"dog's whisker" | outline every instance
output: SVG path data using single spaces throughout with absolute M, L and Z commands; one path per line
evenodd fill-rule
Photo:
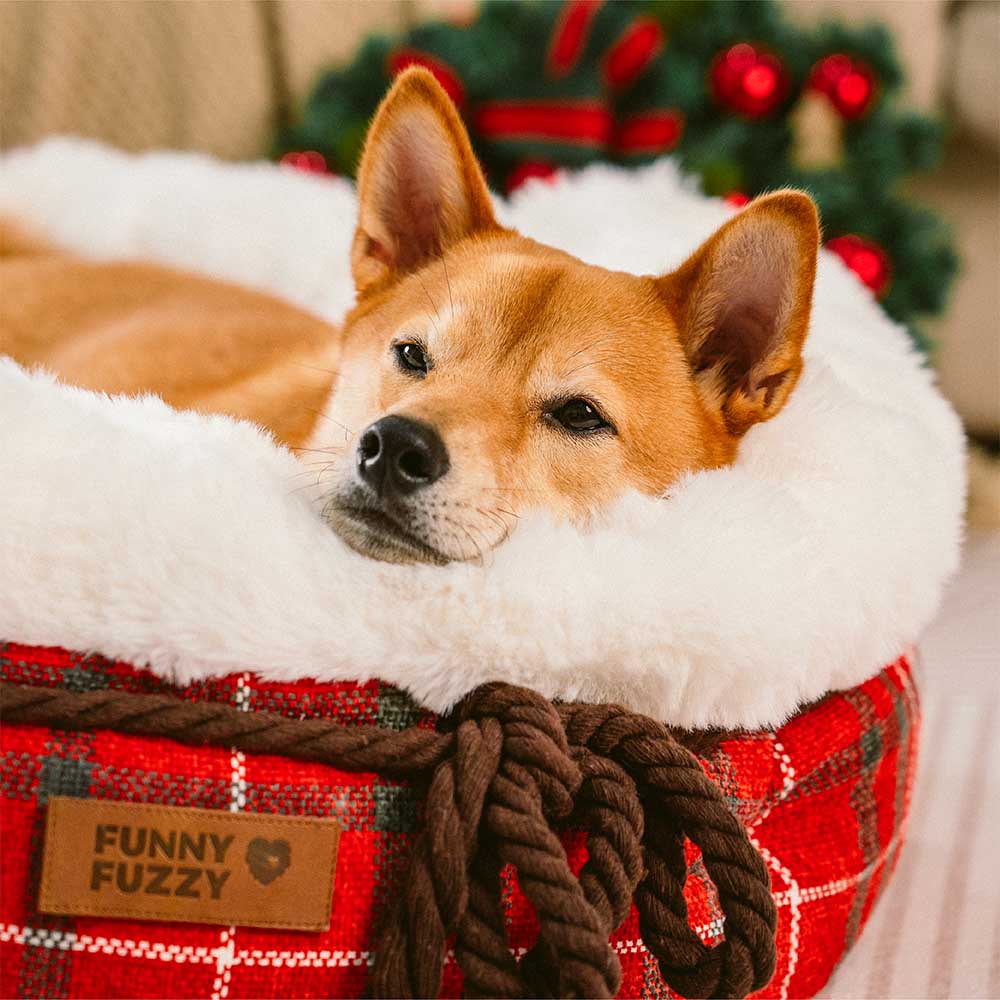
M 341 456 L 341 453 L 332 453 L 325 457 L 312 459 L 300 457 L 297 457 L 297 464 L 306 469 L 311 469 L 320 466 L 330 467 L 334 466 Z
M 294 366 L 328 375 L 335 379 L 340 384 L 351 386 L 356 386 L 359 384 L 355 381 L 346 379 L 340 370 L 328 369 L 323 367 L 311 365 L 299 362 L 293 362 Z
M 597 366 L 605 361 L 607 359 L 599 358 L 595 358 L 570 370 L 564 374 L 564 378 L 568 378 L 580 372 Z
M 463 531 L 476 551 L 476 561 L 482 566 L 484 559 L 482 548 L 465 525 L 459 524 L 459 528 Z
M 499 544 L 507 539 L 510 535 L 512 528 L 512 526 L 506 522 L 501 514 L 495 514 L 494 516 L 501 529 L 502 534 L 501 538 L 497 544 Z
M 569 354 L 566 359 L 566 362 L 570 362 L 584 353 L 591 350 L 598 345 L 600 341 L 596 340 L 591 342 L 582 344 Z
M 468 526 L 462 522 L 446 514 L 441 514 L 440 519 L 446 523 L 450 528 L 447 538 L 448 542 L 455 544 L 456 548 L 462 549 L 461 541 L 458 531 L 462 532 L 476 551 L 476 557 L 481 563 L 482 559 L 482 548 L 472 536 Z
M 445 254 L 442 251 L 440 255 L 445 274 L 449 300 L 449 304 L 452 316 L 454 317 L 454 302 L 452 296 L 452 292 Z
M 332 454 L 336 455 L 343 452 L 343 448 L 340 446 L 333 446 L 325 448 L 318 448 L 298 447 L 292 450 L 296 452 L 310 452 L 322 454 Z
M 509 536 L 510 530 L 506 523 L 501 520 L 498 521 L 501 533 L 499 537 L 491 542 L 487 546 L 487 551 L 492 559 L 495 548 L 504 543 Z
M 297 487 L 291 489 L 288 494 L 290 496 L 307 490 L 319 488 L 321 477 L 317 477 L 316 482 L 308 482 Z
M 314 414 L 330 422 L 344 430 L 351 436 L 355 436 L 357 432 L 351 428 L 333 418 L 321 410 L 310 407 L 304 407 L 305 410 Z
M 499 531 L 499 536 L 494 539 L 489 546 L 490 550 L 503 543 L 509 535 L 509 530 L 506 524 L 502 522 L 493 521 Z
M 319 366 L 307 364 L 303 362 L 294 362 L 294 366 L 305 369 L 310 370 L 329 375 L 335 378 L 340 378 L 341 374 L 339 370 L 329 369 Z
M 416 271 L 415 274 L 427 299 L 433 310 L 436 318 L 440 320 L 440 316 L 436 306 L 419 271 Z M 440 337 L 440 332 L 433 318 L 431 322 L 437 336 Z
M 316 474 L 315 468 L 306 468 L 298 472 L 290 474 L 287 478 L 290 481 L 308 476 L 312 476 Z
M 485 492 L 514 493 L 541 493 L 545 491 L 537 488 L 524 488 L 502 487 L 481 487 L 480 489 Z
M 332 462 L 317 461 L 315 462 L 300 462 L 299 464 L 303 466 L 305 471 L 311 471 L 318 467 L 327 468 L 331 468 L 334 463 Z M 301 475 L 301 472 L 292 475 Z
M 332 468 L 336 463 L 337 456 L 334 456 L 328 460 L 321 459 L 310 461 L 297 460 L 297 464 L 301 467 L 302 471 L 291 474 L 293 475 L 301 475 L 303 471 L 309 471 L 317 467 Z

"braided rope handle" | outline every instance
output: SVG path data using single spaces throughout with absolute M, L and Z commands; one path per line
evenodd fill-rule
M 571 821 L 586 831 L 588 859 L 578 875 L 585 897 L 597 913 L 606 938 L 623 923 L 629 913 L 634 895 L 644 872 L 642 849 L 644 815 L 634 781 L 620 766 L 610 759 L 599 757 L 585 747 L 573 746 L 571 752 L 583 777 Z M 531 996 L 565 996 L 567 991 L 557 953 L 541 938 L 523 960 L 522 965 Z M 612 953 L 604 976 L 615 992 L 620 982 L 620 966 L 616 955 Z
M 675 740 L 666 726 L 615 706 L 563 706 L 560 711 L 570 740 L 618 762 L 637 781 L 647 820 L 643 841 L 646 871 L 635 898 L 644 944 L 658 958 L 664 980 L 685 997 L 742 997 L 767 985 L 775 971 L 777 912 L 765 863 L 751 843 L 745 827 L 726 805 L 720 789 L 705 773 L 698 759 Z M 716 888 L 725 920 L 725 941 L 713 948 L 706 947 L 689 924 L 683 891 L 688 874 L 683 850 L 685 836 L 700 848 L 705 867 Z
M 531 690 L 490 683 L 473 692 L 460 706 L 459 717 L 497 717 L 504 720 L 504 757 L 490 787 L 489 803 L 484 820 L 498 863 L 511 865 L 517 872 L 520 888 L 535 910 L 539 925 L 538 941 L 548 955 L 547 969 L 557 970 L 561 984 L 557 996 L 613 997 L 620 981 L 620 967 L 608 940 L 612 928 L 606 927 L 569 866 L 564 847 L 552 825 L 569 818 L 584 778 L 570 751 L 564 728 L 554 705 Z M 528 984 L 529 994 L 538 989 Z
M 398 731 L 374 725 L 341 725 L 322 718 L 293 719 L 271 712 L 244 712 L 224 703 L 186 701 L 169 694 L 141 694 L 112 690 L 73 691 L 0 682 L 0 709 L 6 721 L 73 730 L 109 729 L 128 734 L 171 739 L 185 744 L 231 746 L 245 752 L 273 754 L 324 763 L 335 763 L 339 770 L 354 772 L 377 771 L 387 777 L 408 778 L 423 774 L 453 754 L 454 736 L 419 727 Z

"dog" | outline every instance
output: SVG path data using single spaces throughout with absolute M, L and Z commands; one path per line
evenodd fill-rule
M 731 464 L 748 429 L 782 411 L 802 372 L 819 243 L 817 208 L 803 192 L 781 191 L 751 201 L 670 274 L 639 276 L 594 267 L 500 225 L 465 128 L 451 101 L 428 71 L 414 67 L 400 74 L 375 115 L 358 171 L 358 219 L 350 257 L 357 301 L 339 329 L 263 295 L 147 264 L 94 264 L 44 248 L 16 246 L 1 261 L 0 347 L 24 363 L 45 365 L 70 382 L 111 392 L 156 392 L 172 405 L 251 418 L 320 467 L 324 517 L 347 545 L 376 560 L 440 564 L 478 560 L 505 540 L 524 511 L 541 507 L 562 518 L 585 520 L 629 490 L 661 496 L 681 475 Z

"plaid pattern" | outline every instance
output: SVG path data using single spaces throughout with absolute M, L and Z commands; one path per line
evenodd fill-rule
M 373 929 L 400 876 L 419 820 L 419 803 L 406 785 L 277 757 L 186 747 L 164 740 L 120 736 L 106 732 L 74 734 L 26 726 L 4 726 L 0 744 L 4 866 L 0 878 L 0 994 L 6 997 L 345 997 L 362 996 L 372 953 Z M 723 741 L 703 764 L 747 826 L 770 868 L 779 915 L 777 972 L 760 997 L 811 996 L 823 986 L 838 961 L 857 938 L 897 861 L 913 781 L 919 709 L 908 660 L 904 656 L 857 689 L 830 695 L 775 731 L 751 733 Z M 35 908 L 46 800 L 54 794 L 231 810 L 334 817 L 343 826 L 329 932 L 311 933 L 42 915 Z M 246 673 L 177 688 L 128 665 L 53 649 L 0 644 L 0 676 L 9 681 L 67 687 L 172 692 L 182 698 L 229 702 L 247 711 L 269 710 L 299 717 L 321 715 L 398 727 L 435 721 L 395 688 L 373 682 L 269 684 Z M 640 940 L 634 912 L 613 938 L 624 969 L 621 997 L 671 997 Z M 696 850 L 691 848 L 688 892 L 691 920 L 706 941 L 716 941 L 723 930 L 720 911 Z M 520 953 L 531 943 L 536 925 L 513 877 L 507 877 L 504 894 L 513 943 Z M 460 996 L 461 974 L 449 956 L 442 996 Z M 581 838 L 569 832 L 564 840 L 573 862 L 581 865 L 586 852 Z

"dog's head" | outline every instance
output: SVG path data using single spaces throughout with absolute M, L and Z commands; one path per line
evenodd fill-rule
M 815 208 L 806 195 L 785 191 L 759 199 L 740 211 L 672 274 L 638 277 L 595 267 L 499 226 L 466 132 L 448 97 L 425 70 L 402 73 L 384 101 L 370 130 L 359 173 L 359 219 L 351 256 L 359 302 L 346 321 L 338 383 L 319 432 L 332 453 L 326 513 L 334 529 L 361 553 L 386 560 L 439 562 L 476 559 L 505 539 L 523 510 L 540 507 L 571 518 L 584 516 L 631 488 L 656 495 L 687 471 L 727 464 L 746 430 L 780 412 L 800 376 L 816 263 L 819 230 Z

